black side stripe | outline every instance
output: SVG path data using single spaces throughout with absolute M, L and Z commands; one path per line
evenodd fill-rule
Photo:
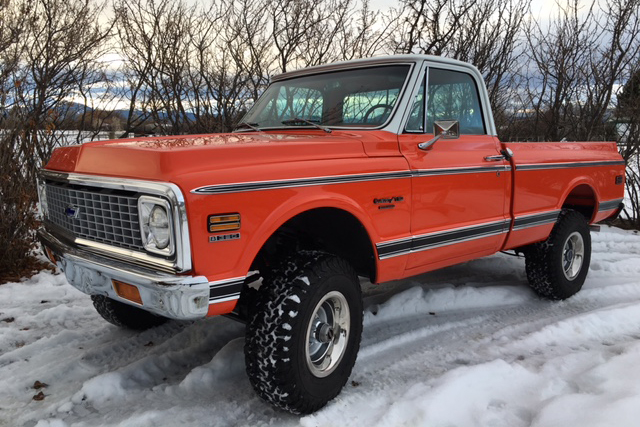
M 528 215 L 515 218 L 514 223 L 513 230 L 523 229 L 543 225 L 555 223 L 560 213 L 560 210 L 556 210 L 539 214 Z
M 230 300 L 239 298 L 242 287 L 245 281 L 244 277 L 240 278 L 236 278 L 217 282 L 212 282 L 210 285 L 209 303 L 222 302 L 226 300 Z
M 538 164 L 526 164 L 522 165 L 516 164 L 516 170 L 537 170 L 554 169 L 571 168 L 590 167 L 609 166 L 613 166 L 626 165 L 625 161 L 598 161 L 594 162 L 582 162 L 560 163 Z
M 497 234 L 501 233 L 505 230 L 507 222 L 501 222 L 497 223 L 487 224 L 468 229 L 456 230 L 440 233 L 433 235 L 421 236 L 413 238 L 412 247 L 412 251 L 427 249 L 435 247 L 447 245 L 473 239 Z
M 257 191 L 262 190 L 288 188 L 307 186 L 348 183 L 405 178 L 411 178 L 411 171 L 396 171 L 380 173 L 321 177 L 305 178 L 301 179 L 281 180 L 253 182 L 215 185 L 200 187 L 191 191 L 192 193 L 201 194 L 219 194 L 235 192 Z
M 408 254 L 411 250 L 412 246 L 412 238 L 408 238 L 390 242 L 385 242 L 376 244 L 377 247 L 379 259 L 383 259 L 395 256 L 404 254 Z
M 508 231 L 509 221 L 499 221 L 481 225 L 421 235 L 389 242 L 377 243 L 377 247 L 379 259 L 383 259 L 406 254 L 464 242 L 504 233 Z
M 621 199 L 617 199 L 606 201 L 601 202 L 599 206 L 599 212 L 615 209 L 617 209 L 623 201 L 622 197 Z

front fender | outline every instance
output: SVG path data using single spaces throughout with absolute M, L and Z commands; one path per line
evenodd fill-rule
M 285 204 L 279 206 L 265 218 L 263 223 L 259 229 L 247 244 L 245 253 L 239 268 L 247 272 L 260 250 L 271 236 L 284 224 L 291 219 L 303 213 L 314 209 L 323 208 L 335 208 L 349 213 L 355 217 L 364 227 L 371 243 L 376 242 L 379 238 L 371 219 L 358 203 L 352 199 L 342 194 L 335 193 L 319 195 L 312 197 L 301 194 L 288 200 Z

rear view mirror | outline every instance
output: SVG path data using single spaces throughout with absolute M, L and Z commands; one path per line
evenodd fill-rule
M 455 139 L 459 138 L 460 134 L 459 127 L 459 122 L 455 120 L 443 120 L 439 121 L 434 121 L 434 138 L 426 142 L 420 143 L 418 144 L 418 148 L 422 150 L 428 150 L 437 140 L 441 139 Z
M 439 121 L 434 121 L 434 136 L 441 136 L 442 139 L 455 139 L 459 138 L 460 134 L 459 127 L 459 122 L 455 120 L 443 120 Z

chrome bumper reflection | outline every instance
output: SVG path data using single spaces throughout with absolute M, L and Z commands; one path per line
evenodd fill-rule
M 38 235 L 41 243 L 55 255 L 57 266 L 64 272 L 69 283 L 82 292 L 91 295 L 102 295 L 135 306 L 162 316 L 177 319 L 193 319 L 205 317 L 209 307 L 210 286 L 206 276 L 179 276 L 137 267 L 86 252 L 62 242 L 45 230 L 40 228 Z M 118 296 L 113 287 L 112 280 L 117 280 L 137 286 L 143 302 L 142 306 Z

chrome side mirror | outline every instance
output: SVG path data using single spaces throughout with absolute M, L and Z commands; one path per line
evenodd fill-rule
M 428 141 L 418 144 L 418 148 L 422 150 L 428 150 L 434 143 L 440 139 L 455 139 L 459 138 L 460 134 L 459 127 L 459 122 L 455 120 L 443 120 L 439 121 L 434 121 L 434 138 Z

